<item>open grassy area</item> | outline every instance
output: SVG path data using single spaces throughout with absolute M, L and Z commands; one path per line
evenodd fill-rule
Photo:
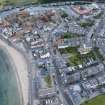
M 34 4 L 38 4 L 41 3 L 39 4 L 46 3 L 58 2 L 62 1 L 61 2 L 69 1 L 67 0 L 0 0 L 0 9 L 8 5 L 18 6 L 23 5 Z M 66 14 L 65 12 L 63 15 L 64 17 L 68 15 Z M 70 1 L 72 0 L 68 0 Z M 74 0 L 74 1 L 75 1 L 76 0 Z
M 4 5 L 2 6 L 9 5 L 18 5 L 25 4 L 36 3 L 40 0 L 0 0 L 0 5 Z
M 94 48 L 94 51 L 97 57 L 102 61 L 104 60 L 104 58 L 100 53 L 100 52 L 98 48 Z
M 74 34 L 70 33 L 64 33 L 64 38 L 66 39 L 74 37 Z
M 73 47 L 69 48 L 66 48 L 66 50 L 69 54 L 70 55 L 69 60 L 71 65 L 75 66 L 83 63 L 82 62 L 82 61 L 80 53 L 77 51 L 77 48 Z
M 90 51 L 90 52 L 84 55 L 83 54 L 83 58 L 93 58 L 91 59 L 96 60 L 96 57 L 93 51 Z
M 52 85 L 52 81 L 50 75 L 46 75 L 44 78 L 45 82 L 46 82 L 48 87 L 50 88 Z
M 13 5 L 17 5 L 15 6 L 20 5 L 28 4 L 35 3 L 45 3 L 56 2 L 60 0 L 0 0 L 0 6 Z M 60 1 L 64 1 L 66 0 L 62 0 Z
M 90 58 L 93 58 L 91 59 L 96 60 L 96 56 L 94 55 L 93 51 L 90 51 L 89 53 L 82 55 L 78 52 L 78 47 L 67 47 L 69 48 L 61 49 L 59 50 L 61 54 L 69 54 L 69 61 L 70 65 L 75 66 L 85 63 L 83 62 Z
M 78 37 L 82 37 L 84 35 L 79 35 L 75 33 L 66 32 L 65 34 L 64 32 L 64 37 L 63 35 L 64 39 L 74 38 Z
M 105 95 L 102 95 L 98 96 L 95 98 L 89 101 L 87 101 L 84 103 L 80 105 L 105 105 Z
M 81 22 L 78 24 L 82 27 L 87 28 L 85 27 L 90 27 L 94 25 L 94 21 L 90 21 L 92 20 L 89 21 Z
M 9 5 L 7 4 L 17 5 L 15 6 L 20 5 L 21 5 L 33 3 L 46 3 L 59 2 L 72 1 L 78 1 L 76 0 L 0 0 L 0 6 Z M 79 1 L 74 4 L 85 4 L 87 3 L 84 3 Z M 88 3 L 86 4 L 90 4 L 91 3 L 86 2 Z
M 69 60 L 70 62 L 69 63 L 74 66 L 81 64 L 82 62 L 81 56 L 77 49 L 79 47 L 67 47 L 69 48 L 61 49 L 60 52 L 63 53 L 68 53 L 69 55 Z

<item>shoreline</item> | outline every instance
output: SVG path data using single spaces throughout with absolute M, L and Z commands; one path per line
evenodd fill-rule
M 13 61 L 13 60 L 9 53 L 7 49 L 2 46 L 0 46 L 0 49 L 4 50 L 2 51 L 8 56 L 6 56 L 9 62 L 7 63 L 9 64 L 11 69 L 14 73 L 16 80 L 17 87 L 19 95 L 20 103 L 20 105 L 24 105 L 23 97 L 21 87 L 21 85 L 18 73 L 17 72 L 16 67 L 12 65 L 15 65 L 14 62 L 10 62 L 12 61 Z
M 27 105 L 28 104 L 29 90 L 28 92 L 29 88 L 29 84 L 28 73 L 28 65 L 26 60 L 22 54 L 16 50 L 16 49 L 11 47 L 3 41 L 0 39 L 0 47 L 3 48 L 4 51 L 6 51 L 8 57 L 10 62 L 11 66 L 14 65 L 12 68 L 13 68 L 17 81 L 18 89 L 20 97 L 20 101 L 22 101 L 22 105 Z

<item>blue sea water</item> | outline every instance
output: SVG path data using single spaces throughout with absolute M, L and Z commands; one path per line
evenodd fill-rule
M 21 101 L 18 89 L 17 83 L 16 76 L 12 68 L 11 68 L 12 66 L 10 62 L 6 53 L 5 53 L 3 49 L 0 49 L 0 105 L 21 105 Z

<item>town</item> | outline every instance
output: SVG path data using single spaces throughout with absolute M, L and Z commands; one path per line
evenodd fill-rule
M 8 11 L 4 11 L 0 13 L 0 38 L 10 45 L 18 50 L 26 56 L 31 65 L 29 72 L 28 70 L 29 76 L 29 99 L 27 105 L 85 105 L 84 103 L 92 99 L 105 93 L 105 5 L 101 3 L 91 3 L 83 5 L 75 4 L 77 5 L 67 3 L 56 5 L 56 3 L 48 4 L 51 6 L 46 5 L 38 6 L 33 6 L 17 8 Z

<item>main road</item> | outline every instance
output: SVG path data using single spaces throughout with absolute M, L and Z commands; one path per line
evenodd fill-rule
M 60 99 L 63 104 L 64 105 L 74 105 L 74 104 L 71 98 L 68 97 L 67 99 L 67 96 L 64 92 L 65 89 L 62 83 L 61 79 L 61 75 L 59 73 L 59 67 L 56 66 L 56 62 L 55 62 L 58 56 L 59 59 L 60 56 L 57 52 L 57 55 L 55 55 L 53 50 L 54 50 L 53 42 L 51 41 L 54 39 L 51 39 L 55 36 L 53 36 L 53 32 L 56 28 L 56 27 L 52 30 L 51 31 L 49 34 L 47 42 L 48 44 L 49 49 L 51 56 L 51 58 L 54 64 L 54 68 L 56 69 L 54 69 L 56 81 L 57 82 L 56 85 L 57 91 L 60 93 L 58 94 Z

